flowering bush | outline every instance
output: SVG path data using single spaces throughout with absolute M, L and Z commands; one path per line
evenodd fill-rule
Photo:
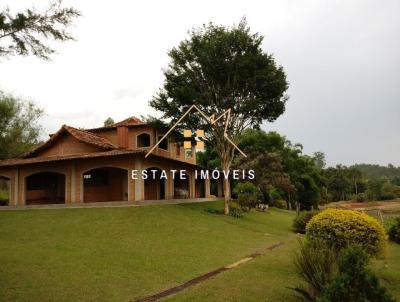
M 363 248 L 369 255 L 378 255 L 383 251 L 386 245 L 386 235 L 383 226 L 374 218 L 363 213 L 351 210 L 327 209 L 313 217 L 306 226 L 306 237 L 310 240 L 321 240 L 338 251 L 350 245 L 357 245 Z

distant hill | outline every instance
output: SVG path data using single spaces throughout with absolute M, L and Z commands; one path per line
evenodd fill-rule
M 358 169 L 365 175 L 369 178 L 387 178 L 392 179 L 397 177 L 400 178 L 400 167 L 396 167 L 390 164 L 388 166 L 384 166 L 369 164 L 358 164 L 351 166 Z

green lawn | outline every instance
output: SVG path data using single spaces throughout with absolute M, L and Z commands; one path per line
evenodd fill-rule
M 203 209 L 222 205 L 213 203 L 116 208 L 94 208 L 20 211 L 0 212 L 0 301 L 126 301 L 145 296 L 176 285 L 207 272 L 235 262 L 256 251 L 283 240 L 285 245 L 237 268 L 233 269 L 167 299 L 174 301 L 297 301 L 287 286 L 295 286 L 299 281 L 293 272 L 291 257 L 298 236 L 289 231 L 294 214 L 287 211 L 273 209 L 268 213 L 251 212 L 241 219 L 208 214 Z M 398 288 L 400 265 L 400 249 L 392 244 L 387 258 L 376 263 L 376 268 L 387 286 L 400 297 Z

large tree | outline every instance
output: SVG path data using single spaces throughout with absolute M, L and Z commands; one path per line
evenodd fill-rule
M 42 116 L 43 111 L 31 102 L 25 101 L 10 95 L 6 95 L 0 91 L 0 160 L 14 157 L 26 152 L 39 143 L 39 139 L 41 128 L 37 120 Z
M 299 144 L 292 144 L 286 137 L 274 132 L 266 132 L 259 130 L 248 129 L 242 134 L 239 146 L 246 152 L 249 158 L 237 158 L 234 162 L 237 167 L 250 167 L 256 171 L 256 176 L 255 183 L 265 194 L 267 186 L 272 186 L 277 189 L 281 196 L 286 199 L 288 208 L 292 205 L 298 204 L 303 209 L 310 209 L 312 206 L 316 207 L 320 199 L 320 189 L 323 185 L 322 172 L 321 168 L 317 166 L 312 158 L 302 153 L 302 146 Z
M 168 53 L 171 61 L 168 67 L 164 72 L 165 81 L 163 86 L 150 102 L 151 107 L 163 112 L 163 118 L 175 122 L 194 104 L 208 116 L 214 114 L 218 116 L 231 108 L 231 120 L 226 132 L 233 142 L 238 143 L 240 135 L 247 127 L 258 128 L 261 123 L 266 120 L 272 122 L 284 112 L 286 102 L 288 98 L 285 93 L 288 88 L 285 72 L 282 67 L 277 65 L 272 55 L 265 52 L 262 48 L 263 36 L 251 33 L 244 18 L 239 24 L 231 27 L 217 26 L 211 23 L 200 28 L 191 30 L 188 37 Z M 222 169 L 227 172 L 230 168 L 235 154 L 235 147 L 224 138 L 224 119 L 220 119 L 216 124 L 211 127 L 198 115 L 192 115 L 183 121 L 185 126 L 193 129 L 202 128 L 206 130 L 205 140 L 214 147 L 220 156 Z M 225 214 L 229 214 L 230 185 L 229 179 L 224 179 Z
M 8 8 L 3 9 L 0 13 L 0 57 L 16 55 L 33 55 L 47 60 L 54 51 L 49 45 L 45 44 L 44 40 L 52 39 L 58 41 L 64 41 L 73 40 L 72 35 L 67 32 L 66 28 L 71 25 L 74 18 L 80 16 L 80 12 L 73 8 L 63 8 L 61 5 L 63 1 L 59 0 L 50 5 L 43 13 L 37 12 L 34 8 L 12 14 Z

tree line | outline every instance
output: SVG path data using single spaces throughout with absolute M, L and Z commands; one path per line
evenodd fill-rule
M 329 202 L 348 200 L 364 201 L 369 200 L 386 200 L 400 197 L 400 179 L 396 174 L 389 177 L 387 173 L 373 174 L 367 174 L 361 167 L 367 167 L 371 166 L 382 171 L 397 169 L 392 165 L 385 167 L 374 165 L 361 164 L 350 166 L 338 165 L 334 167 L 326 167 L 325 154 L 321 152 L 316 152 L 311 155 L 304 154 L 302 145 L 293 143 L 284 136 L 276 132 L 268 132 L 252 129 L 246 129 L 240 139 L 239 147 L 246 153 L 247 158 L 237 156 L 232 166 L 243 169 L 254 169 L 256 174 L 255 180 L 251 182 L 257 192 L 257 201 L 264 203 L 282 205 L 287 208 L 292 209 L 298 207 L 302 209 L 310 209 Z M 208 168 L 220 168 L 220 160 L 217 153 L 209 146 L 205 151 L 197 154 L 198 164 Z M 238 183 L 233 182 L 232 186 L 237 187 Z

